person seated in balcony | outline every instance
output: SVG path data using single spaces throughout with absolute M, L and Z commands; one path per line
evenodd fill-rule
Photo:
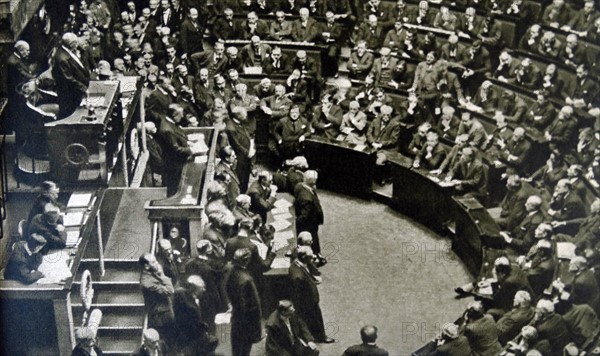
M 561 47 L 562 43 L 556 36 L 555 32 L 549 31 L 545 31 L 541 39 L 540 40 L 539 45 L 537 51 L 540 55 L 550 58 L 556 58 L 560 52 Z
M 473 195 L 482 196 L 487 194 L 486 188 L 487 184 L 486 177 L 483 164 L 480 159 L 476 157 L 474 150 L 470 147 L 466 147 L 461 150 L 462 155 L 458 162 L 450 170 L 445 179 L 446 182 L 455 182 L 454 187 L 460 195 L 472 194 Z
M 408 146 L 408 150 L 407 154 L 412 157 L 415 157 L 422 149 L 425 145 L 427 135 L 431 129 L 431 124 L 427 122 L 420 124 L 417 130 L 414 134 L 411 141 Z
M 351 54 L 347 67 L 350 73 L 350 77 L 356 79 L 363 80 L 371 70 L 374 61 L 374 57 L 372 53 L 367 52 L 367 45 L 365 41 L 357 41 L 355 49 Z
M 540 24 L 534 24 L 528 29 L 526 31 L 519 41 L 517 48 L 524 50 L 531 53 L 536 53 L 538 50 L 540 41 L 542 37 L 542 30 Z
M 524 116 L 524 125 L 534 129 L 540 132 L 544 132 L 556 116 L 556 111 L 552 103 L 548 98 L 549 94 L 547 90 L 541 89 L 535 91 L 536 97 L 536 101 L 529 107 Z
M 476 119 L 472 118 L 472 114 L 468 111 L 464 111 L 461 116 L 461 122 L 458 129 L 457 135 L 465 134 L 469 134 L 469 146 L 477 148 L 482 148 L 487 140 L 487 134 L 481 123 Z
M 381 47 L 384 39 L 385 33 L 383 28 L 378 22 L 378 17 L 372 14 L 368 16 L 367 20 L 361 24 L 355 30 L 352 35 L 352 39 L 354 43 L 358 44 L 360 41 L 364 41 L 367 48 L 371 50 L 376 50 Z
M 545 25 L 552 27 L 557 28 L 567 25 L 572 18 L 572 9 L 567 3 L 566 5 L 564 0 L 553 0 L 551 4 L 547 6 L 542 15 L 541 22 Z
M 417 154 L 413 162 L 412 166 L 417 169 L 422 167 L 427 170 L 431 170 L 436 169 L 439 167 L 446 156 L 446 151 L 444 147 L 439 143 L 439 137 L 437 133 L 429 131 L 426 136 L 426 143 L 422 148 Z
M 580 65 L 587 65 L 587 52 L 586 45 L 579 42 L 579 37 L 575 34 L 572 33 L 567 36 L 564 44 L 561 48 L 558 54 L 557 59 L 561 62 L 572 68 L 576 68 Z
M 12 247 L 10 256 L 4 271 L 4 279 L 9 280 L 16 280 L 26 284 L 34 283 L 45 276 L 38 269 L 43 260 L 43 255 L 41 252 L 44 248 L 47 242 L 45 238 L 38 234 L 32 234 L 28 240 L 23 240 L 15 242 Z
M 375 171 L 379 176 L 377 180 L 382 183 L 388 176 L 385 168 L 387 159 L 386 149 L 393 149 L 397 146 L 401 128 L 399 119 L 396 117 L 392 117 L 393 108 L 387 104 L 380 107 L 380 112 L 370 125 L 367 132 L 367 141 L 373 148 L 377 150 L 377 154 L 376 165 L 380 168 Z
M 284 11 L 279 10 L 275 12 L 275 21 L 271 22 L 269 33 L 269 39 L 277 41 L 292 41 L 292 30 L 293 26 L 291 21 L 286 20 Z
M 440 10 L 436 15 L 434 19 L 433 26 L 434 27 L 449 31 L 455 31 L 457 27 L 458 20 L 457 16 L 450 11 L 447 5 L 441 5 Z
M 344 141 L 356 144 L 365 144 L 367 139 L 366 136 L 368 122 L 366 114 L 360 110 L 360 104 L 356 101 L 351 101 L 349 105 L 349 111 L 343 115 L 340 130 L 345 137 Z
M 336 139 L 340 132 L 340 125 L 341 127 L 343 113 L 341 107 L 333 103 L 331 100 L 330 94 L 326 93 L 321 97 L 321 105 L 316 106 L 313 110 L 311 124 L 315 135 L 328 138 L 332 140 Z
M 45 204 L 43 213 L 36 215 L 31 221 L 27 229 L 25 236 L 25 240 L 29 240 L 32 239 L 34 234 L 41 236 L 47 241 L 47 243 L 42 251 L 43 254 L 47 253 L 50 249 L 62 249 L 66 247 L 67 238 L 65 228 L 60 219 L 60 208 L 50 202 Z

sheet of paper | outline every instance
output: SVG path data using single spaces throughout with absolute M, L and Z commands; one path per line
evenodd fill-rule
M 271 265 L 271 268 L 274 269 L 286 269 L 290 267 L 290 262 L 289 258 L 281 257 L 276 257 Z
M 208 156 L 206 155 L 203 155 L 199 156 L 195 156 L 194 159 L 194 163 L 207 163 L 208 161 Z
M 65 227 L 72 226 L 79 226 L 82 224 L 83 216 L 83 212 L 70 212 L 65 215 L 63 221 Z
M 366 147 L 366 145 L 362 144 L 357 144 L 354 148 L 354 150 L 359 151 L 363 151 Z
M 230 322 L 231 317 L 231 313 L 220 313 L 215 316 L 215 324 L 220 325 L 225 324 L 229 324 Z
M 66 242 L 67 246 L 73 246 L 77 244 L 79 240 L 80 235 L 79 231 L 75 231 L 67 231 L 66 233 L 67 237 Z
M 286 209 L 292 206 L 292 204 L 288 201 L 284 199 L 278 199 L 274 204 L 275 207 L 278 208 L 286 208 Z
M 285 207 L 281 207 L 283 208 L 275 208 L 271 210 L 272 215 L 276 215 L 285 213 L 289 213 L 289 208 Z
M 275 228 L 276 231 L 281 231 L 291 226 L 291 222 L 290 222 L 286 220 L 277 220 L 270 224 L 271 225 Z
M 285 220 L 293 218 L 292 214 L 291 214 L 288 212 L 283 212 L 285 213 L 274 214 L 273 217 L 275 220 L 276 221 L 281 220 Z
M 284 248 L 289 245 L 288 240 L 286 239 L 279 239 L 275 238 L 273 241 L 273 251 L 276 252 Z
M 67 204 L 67 207 L 73 208 L 78 207 L 83 207 L 87 208 L 89 205 L 92 198 L 92 193 L 75 193 L 71 195 Z
M 69 252 L 68 248 L 63 250 L 57 250 L 51 251 L 44 257 L 43 261 L 38 270 L 44 274 L 43 278 L 36 282 L 40 284 L 55 284 L 64 282 L 68 278 L 72 276 L 71 272 L 67 264 L 67 260 L 69 256 Z
M 576 245 L 570 242 L 559 242 L 556 244 L 557 250 L 557 257 L 560 259 L 569 259 L 569 260 L 575 257 L 575 253 Z
M 295 236 L 292 230 L 284 230 L 286 231 L 275 232 L 274 237 L 275 240 L 283 240 L 287 241 L 295 238 Z

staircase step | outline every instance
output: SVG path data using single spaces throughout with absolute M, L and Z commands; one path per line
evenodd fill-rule
M 99 346 L 103 351 L 104 354 L 130 354 L 141 345 L 142 329 L 107 329 L 99 328 L 97 342 Z
M 101 276 L 99 266 L 97 261 L 89 260 L 84 260 L 81 264 L 75 280 L 80 282 L 80 277 L 84 270 L 88 269 L 91 272 L 93 281 L 129 282 L 139 282 L 140 274 L 140 267 L 138 261 L 128 260 L 123 260 L 121 261 L 117 260 L 105 261 L 105 272 L 104 276 Z
M 137 311 L 133 311 L 130 309 L 108 311 L 104 309 L 101 324 L 101 326 L 105 327 L 134 326 L 141 327 L 144 325 L 145 315 L 145 310 L 141 309 Z M 81 310 L 77 313 L 74 313 L 74 320 L 78 321 L 82 320 L 83 314 L 83 310 Z

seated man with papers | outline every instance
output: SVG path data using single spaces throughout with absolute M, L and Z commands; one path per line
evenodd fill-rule
M 44 212 L 35 216 L 32 220 L 26 235 L 26 240 L 29 241 L 34 237 L 31 237 L 35 234 L 42 236 L 47 242 L 42 252 L 43 254 L 47 253 L 50 249 L 62 249 L 66 247 L 66 240 L 67 238 L 65 230 L 65 226 L 59 223 L 60 213 L 60 209 L 51 203 L 47 203 L 44 207 Z
M 47 241 L 43 236 L 33 233 L 27 241 L 19 241 L 14 244 L 12 249 L 12 253 L 6 267 L 4 274 L 4 278 L 8 280 L 16 280 L 26 284 L 34 283 L 43 277 L 45 275 L 37 270 L 42 263 L 43 257 L 41 251 L 46 245 Z

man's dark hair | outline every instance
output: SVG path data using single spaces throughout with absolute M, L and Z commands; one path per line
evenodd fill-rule
M 373 325 L 367 325 L 363 327 L 362 327 L 360 331 L 361 338 L 364 344 L 365 343 L 372 343 L 376 341 L 377 337 L 377 327 Z

